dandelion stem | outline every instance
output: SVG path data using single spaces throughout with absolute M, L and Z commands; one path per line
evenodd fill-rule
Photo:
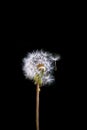
M 39 130 L 39 93 L 40 89 L 39 86 L 40 88 L 39 84 L 37 84 L 36 89 L 36 130 Z

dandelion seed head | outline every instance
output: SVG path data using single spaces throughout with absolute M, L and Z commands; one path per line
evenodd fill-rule
M 53 63 L 54 61 L 59 59 L 59 56 L 53 57 L 51 53 L 47 52 L 42 51 L 44 50 L 39 51 L 38 50 L 34 51 L 32 53 L 28 53 L 27 55 L 23 60 L 23 70 L 25 77 L 31 80 L 33 80 L 36 74 L 40 74 L 42 69 L 44 72 L 44 74 L 42 78 L 42 85 L 49 84 L 50 84 L 55 80 L 53 76 L 52 77 L 52 73 L 54 69 Z

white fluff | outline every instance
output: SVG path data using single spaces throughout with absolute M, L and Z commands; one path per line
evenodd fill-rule
M 54 62 L 52 54 L 47 52 L 41 51 L 43 50 L 39 51 L 38 50 L 36 51 L 31 52 L 33 53 L 28 53 L 27 57 L 23 59 L 23 69 L 25 77 L 31 80 L 33 80 L 35 75 L 40 73 L 40 72 L 37 67 L 38 64 L 44 64 L 44 67 L 46 68 L 46 72 L 45 70 L 42 80 L 42 85 L 44 85 L 52 83 L 54 80 L 54 76 L 53 78 L 52 74 L 54 67 L 52 63 Z M 58 57 L 55 58 L 54 56 L 54 59 L 58 60 Z
M 51 59 L 54 61 L 58 61 L 60 59 L 60 55 L 54 55 L 56 56 L 51 56 Z

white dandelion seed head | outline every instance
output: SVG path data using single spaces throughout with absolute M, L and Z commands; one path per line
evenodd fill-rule
M 52 58 L 52 54 L 47 52 L 42 51 L 44 50 L 39 51 L 37 50 L 35 51 L 31 52 L 33 53 L 28 53 L 28 54 L 23 60 L 23 70 L 25 77 L 31 80 L 33 80 L 36 74 L 40 74 L 40 69 L 43 69 L 44 70 L 44 74 L 42 78 L 42 85 L 49 84 L 53 82 L 54 80 L 54 76 L 53 78 L 52 73 L 54 68 L 53 63 L 54 60 Z M 55 57 L 54 59 L 58 60 L 59 57 Z

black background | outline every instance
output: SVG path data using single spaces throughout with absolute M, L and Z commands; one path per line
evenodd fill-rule
M 57 62 L 58 71 L 55 74 L 55 79 L 56 79 L 55 83 L 50 86 L 45 86 L 41 89 L 40 98 L 40 130 L 46 130 L 53 129 L 51 130 L 64 129 L 69 129 L 75 128 L 81 125 L 81 111 L 83 115 L 81 103 L 82 99 L 82 88 L 84 87 L 82 79 L 84 75 L 81 73 L 86 71 L 83 71 L 86 59 L 84 58 L 86 50 L 82 51 L 86 48 L 84 45 L 85 41 L 83 36 L 85 31 L 83 31 L 84 27 L 84 12 L 82 12 L 82 8 L 79 4 L 73 3 L 70 4 L 62 1 L 62 4 L 49 5 L 45 4 L 47 6 L 45 9 L 45 5 L 42 9 L 42 4 L 39 9 L 36 5 L 34 10 L 34 3 L 32 9 L 30 9 L 29 4 L 22 5 L 17 3 L 15 7 L 14 12 L 18 13 L 14 13 L 9 8 L 9 13 L 5 10 L 5 15 L 7 12 L 7 17 L 3 15 L 5 18 L 3 27 L 3 32 L 7 35 L 3 37 L 0 46 L 1 48 L 1 56 L 3 56 L 1 64 L 4 68 L 0 72 L 2 72 L 1 76 L 4 80 L 1 80 L 1 99 L 2 103 L 1 106 L 3 110 L 1 111 L 2 115 L 2 119 L 1 119 L 4 123 L 3 127 L 9 128 L 14 129 L 12 128 L 35 130 L 35 89 L 35 85 L 30 80 L 26 80 L 23 74 L 22 67 L 22 59 L 26 56 L 27 52 L 31 52 L 32 50 L 41 49 L 54 53 L 57 53 L 61 55 L 61 60 Z M 78 91 L 81 90 L 81 92 Z
M 22 60 L 26 55 L 27 53 L 37 49 L 39 50 L 42 49 L 49 52 L 54 53 L 60 54 L 61 58 L 57 63 L 58 70 L 55 73 L 55 83 L 49 86 L 43 86 L 40 93 L 40 130 L 48 130 L 53 129 L 51 130 L 64 129 L 70 129 L 75 127 L 76 129 L 76 124 L 78 127 L 78 125 L 77 121 L 80 115 L 78 114 L 79 110 L 77 106 L 78 106 L 78 102 L 80 101 L 78 94 L 79 87 L 78 83 L 82 81 L 78 81 L 78 75 L 80 71 L 79 66 L 77 63 L 81 64 L 80 55 L 82 48 L 82 46 L 80 50 L 80 45 L 78 41 L 78 39 L 80 39 L 78 30 L 79 31 L 80 30 L 79 26 L 79 22 L 76 19 L 78 15 L 74 15 L 73 13 L 73 9 L 70 13 L 68 9 L 67 11 L 60 9 L 62 10 L 59 10 L 58 14 L 54 13 L 48 13 L 45 18 L 44 12 L 39 15 L 37 15 L 39 14 L 34 12 L 33 18 L 31 18 L 25 15 L 27 13 L 25 13 L 23 18 L 23 13 L 16 15 L 18 16 L 16 19 L 17 26 L 15 26 L 15 31 L 11 34 L 14 35 L 14 38 L 8 40 L 7 46 L 3 41 L 4 49 L 5 50 L 6 48 L 6 54 L 4 59 L 6 59 L 5 63 L 5 67 L 8 72 L 6 73 L 5 71 L 4 80 L 6 85 L 4 85 L 4 89 L 2 99 L 4 105 L 4 115 L 6 115 L 2 117 L 6 120 L 8 126 L 12 127 L 11 129 L 15 128 L 24 129 L 35 130 L 35 115 L 36 91 L 36 87 L 33 83 L 32 81 L 25 79 L 22 69 Z M 8 81 L 10 83 L 7 85 Z M 4 51 L 2 54 L 3 55 Z
M 32 130 L 35 129 L 35 99 L 36 93 L 35 86 L 32 81 L 25 79 L 22 69 L 22 60 L 26 55 L 28 52 L 32 52 L 34 50 L 38 49 L 38 50 L 42 49 L 49 52 L 56 53 L 61 55 L 61 60 L 57 62 L 57 65 L 58 69 L 55 73 L 55 79 L 56 79 L 55 83 L 49 86 L 43 86 L 40 93 L 40 129 L 43 130 L 53 129 L 64 128 L 68 128 L 70 124 L 73 126 L 75 125 L 75 118 L 74 121 L 73 121 L 75 105 L 72 105 L 76 102 L 74 102 L 75 98 L 75 92 L 74 80 L 73 76 L 72 76 L 74 72 L 72 67 L 74 67 L 74 65 L 72 61 L 74 56 L 73 54 L 72 56 L 72 44 L 67 46 L 67 44 L 63 43 L 66 40 L 70 40 L 64 38 L 64 40 L 61 40 L 61 36 L 59 40 L 49 40 L 45 41 L 41 40 L 31 41 L 31 42 L 28 40 L 16 40 L 15 43 L 15 62 L 16 60 L 15 69 L 15 86 L 13 91 L 14 95 L 14 111 L 16 118 L 16 122 L 15 123 L 19 126 L 28 128 Z

